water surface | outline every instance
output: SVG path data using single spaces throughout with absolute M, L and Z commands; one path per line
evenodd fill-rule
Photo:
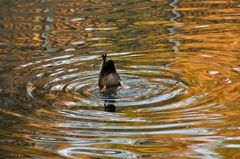
M 240 158 L 240 88 L 240 2 L 236 0 L 217 1 L 197 0 L 172 0 L 167 1 L 159 0 L 75 0 L 38 0 L 33 1 L 25 0 L 0 0 L 0 7 L 0 117 L 0 156 L 4 158 L 68 158 L 72 159 L 79 158 L 156 158 L 181 158 L 188 159 L 192 158 L 209 159 L 230 158 L 235 159 Z M 97 84 L 102 53 L 107 53 L 116 63 L 117 69 L 123 81 L 129 88 L 125 89 L 119 88 L 115 94 L 105 96 L 100 93 Z

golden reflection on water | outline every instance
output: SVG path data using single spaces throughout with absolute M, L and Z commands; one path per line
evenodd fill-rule
M 157 0 L 147 1 L 143 0 L 119 1 L 64 1 L 51 0 L 27 1 L 23 0 L 11 1 L 2 0 L 0 4 L 1 8 L 0 19 L 0 108 L 1 115 L 0 134 L 0 155 L 4 158 L 149 158 L 209 158 L 213 159 L 224 158 L 239 158 L 239 124 L 240 84 L 239 80 L 240 66 L 239 60 L 240 42 L 239 34 L 240 10 L 240 4 L 237 0 L 217 1 L 207 1 L 177 0 L 167 1 Z M 97 84 L 101 53 L 108 53 L 111 58 L 116 61 L 116 67 L 128 89 L 119 89 L 117 93 L 109 96 L 100 95 Z M 114 110 L 103 106 L 115 105 Z

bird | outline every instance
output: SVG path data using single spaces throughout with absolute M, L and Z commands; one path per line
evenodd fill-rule
M 115 90 L 119 87 L 117 86 L 123 86 L 123 84 L 119 75 L 116 70 L 113 60 L 108 60 L 107 58 L 107 54 L 102 54 L 102 64 L 100 70 L 99 78 L 98 81 L 98 85 L 101 93 L 102 92 L 107 92 L 107 91 L 112 89 Z

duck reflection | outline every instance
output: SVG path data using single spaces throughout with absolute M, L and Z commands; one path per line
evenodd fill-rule
M 116 92 L 108 93 L 110 92 L 102 94 L 104 99 L 104 111 L 110 112 L 114 112 L 116 111 L 116 107 L 115 104 L 117 103 L 115 99 Z
M 115 112 L 116 110 L 116 106 L 114 104 L 104 103 L 104 111 L 111 112 Z

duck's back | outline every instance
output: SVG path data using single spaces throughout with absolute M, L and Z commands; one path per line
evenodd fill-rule
M 120 81 L 121 81 L 119 76 L 115 68 L 114 63 L 112 60 L 108 60 L 110 61 L 104 62 L 100 72 L 99 79 L 99 86 L 101 90 L 105 85 L 107 88 L 112 87 L 116 87 L 120 85 Z
M 102 79 L 102 80 L 104 84 L 102 84 L 107 86 L 105 87 L 110 87 L 119 86 L 120 84 L 120 78 L 118 74 L 117 73 L 116 71 L 115 73 L 113 73 L 105 74 Z

